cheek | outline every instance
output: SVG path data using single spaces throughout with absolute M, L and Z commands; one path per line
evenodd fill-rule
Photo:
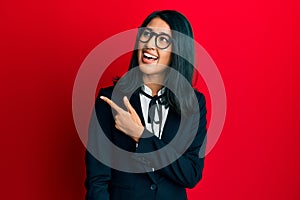
M 138 49 L 139 50 L 140 50 L 144 48 L 145 46 L 144 45 L 146 44 L 139 42 L 138 43 L 137 47 Z
M 169 52 L 164 52 L 161 56 L 162 59 L 161 59 L 164 64 L 169 65 L 171 62 L 171 53 Z
M 142 51 L 143 50 L 138 49 L 138 54 L 137 52 L 138 59 L 141 59 Z

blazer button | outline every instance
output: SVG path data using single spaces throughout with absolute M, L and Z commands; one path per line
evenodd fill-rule
M 154 184 L 152 184 L 150 187 L 151 190 L 154 190 L 158 187 Z

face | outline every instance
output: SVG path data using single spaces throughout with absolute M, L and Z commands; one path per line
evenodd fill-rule
M 156 18 L 152 19 L 145 29 L 141 34 L 138 46 L 138 57 L 139 67 L 142 72 L 144 76 L 158 76 L 163 78 L 166 70 L 171 61 L 171 52 L 172 48 L 171 37 L 171 30 L 168 24 L 160 18 Z

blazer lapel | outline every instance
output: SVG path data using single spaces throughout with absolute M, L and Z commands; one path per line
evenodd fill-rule
M 169 142 L 173 139 L 176 134 L 180 124 L 180 115 L 177 114 L 174 109 L 170 108 L 169 107 L 168 115 L 163 129 L 162 136 L 162 140 L 168 143 Z M 145 127 L 145 120 L 143 116 L 140 100 L 140 96 L 138 92 L 136 92 L 131 96 L 130 101 L 130 102 L 133 107 L 137 113 L 141 120 L 141 122 Z
M 169 143 L 174 137 L 176 134 L 178 130 L 180 123 L 180 116 L 171 108 L 169 108 L 168 114 L 163 130 L 161 139 L 165 142 Z
M 141 120 L 141 122 L 145 127 L 145 119 L 144 121 L 141 105 L 140 100 L 140 96 L 138 92 L 136 93 L 134 93 L 130 99 L 130 102 L 133 107 L 137 113 Z M 157 181 L 155 176 L 153 172 L 147 172 L 148 175 L 151 180 L 155 183 L 157 183 Z
M 130 99 L 130 102 L 132 106 L 135 110 L 140 118 L 142 124 L 145 126 L 145 119 L 144 121 L 141 105 L 140 100 L 140 96 L 138 92 L 137 92 L 133 93 L 133 94 Z
M 177 132 L 180 122 L 180 116 L 171 108 L 169 108 L 168 115 L 163 129 L 162 136 L 162 140 L 168 143 L 173 139 Z M 131 96 L 130 101 L 131 104 L 137 113 L 140 118 L 143 125 L 145 126 L 145 120 L 143 117 L 143 115 L 140 100 L 140 96 L 138 92 L 136 92 Z M 155 176 L 154 172 L 149 172 L 147 173 L 151 179 L 154 183 L 157 183 L 157 179 Z

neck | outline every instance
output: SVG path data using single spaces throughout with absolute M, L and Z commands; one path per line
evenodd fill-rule
M 152 92 L 152 96 L 158 95 L 158 92 L 163 86 L 159 84 L 153 83 L 145 83 L 146 86 L 150 88 Z
M 152 91 L 152 96 L 157 95 L 159 90 L 163 87 L 163 85 L 164 75 L 155 76 L 151 75 L 153 76 L 148 76 L 144 74 L 143 77 L 143 81 L 145 85 L 149 87 Z

